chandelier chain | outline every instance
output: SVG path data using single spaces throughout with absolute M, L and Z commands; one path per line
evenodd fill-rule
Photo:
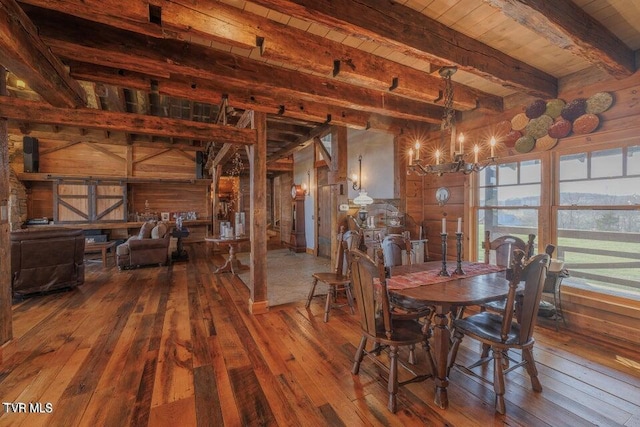
M 445 79 L 444 98 L 444 108 L 441 126 L 441 130 L 444 131 L 453 128 L 455 121 L 455 111 L 453 108 L 453 98 L 454 92 L 452 83 L 451 78 L 451 74 L 447 74 L 444 78 Z

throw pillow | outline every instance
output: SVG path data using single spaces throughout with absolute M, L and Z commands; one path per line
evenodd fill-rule
M 155 225 L 155 223 L 151 221 L 147 222 L 145 222 L 142 226 L 139 233 L 139 237 L 143 239 L 146 238 L 150 238 L 151 236 L 151 232 Z
M 167 231 L 167 227 L 165 223 L 161 222 L 151 230 L 151 238 L 156 239 L 160 238 L 164 238 L 165 235 Z

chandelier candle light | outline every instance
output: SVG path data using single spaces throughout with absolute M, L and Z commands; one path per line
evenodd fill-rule
M 457 71 L 457 67 L 443 67 L 438 72 L 445 81 L 444 100 L 444 110 L 440 130 L 440 146 L 445 144 L 449 133 L 450 135 L 450 145 L 452 153 L 452 161 L 447 161 L 444 157 L 443 152 L 439 146 L 435 152 L 435 164 L 426 164 L 421 158 L 421 143 L 417 140 L 414 147 L 409 149 L 409 156 L 408 173 L 414 173 L 420 176 L 428 174 L 439 174 L 460 172 L 466 174 L 479 171 L 496 162 L 495 150 L 497 142 L 494 136 L 490 140 L 490 157 L 479 163 L 480 147 L 476 143 L 473 148 L 474 158 L 473 164 L 464 159 L 469 155 L 464 150 L 465 137 L 461 132 L 457 139 L 458 144 L 455 144 L 455 111 L 453 107 L 453 89 L 451 77 Z M 459 151 L 455 149 L 459 146 Z

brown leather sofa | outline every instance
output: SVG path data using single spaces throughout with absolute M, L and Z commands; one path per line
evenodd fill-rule
M 31 294 L 76 287 L 84 283 L 84 252 L 85 238 L 82 230 L 63 228 L 48 228 L 44 229 L 27 229 L 10 232 L 12 292 L 14 297 L 20 297 Z
M 167 264 L 169 260 L 168 256 L 170 240 L 170 233 L 166 224 L 161 222 L 157 224 L 154 222 L 146 222 L 141 228 L 139 234 L 131 237 L 125 242 L 116 248 L 117 264 L 120 270 L 133 267 L 152 264 L 163 265 Z

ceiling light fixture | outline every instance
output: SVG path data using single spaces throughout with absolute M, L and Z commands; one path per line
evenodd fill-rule
M 444 108 L 440 130 L 440 145 L 434 153 L 435 160 L 434 164 L 426 164 L 420 155 L 421 147 L 420 141 L 416 141 L 415 146 L 409 150 L 409 157 L 408 172 L 423 176 L 427 174 L 461 173 L 466 174 L 479 171 L 496 162 L 495 150 L 496 146 L 495 136 L 490 139 L 490 156 L 480 163 L 478 159 L 480 148 L 476 143 L 473 149 L 473 163 L 464 159 L 471 153 L 465 153 L 464 148 L 465 139 L 462 133 L 458 136 L 456 145 L 455 112 L 453 105 L 453 96 L 454 92 L 451 77 L 457 71 L 457 67 L 443 67 L 438 72 L 445 82 L 444 97 Z M 449 141 L 452 161 L 447 161 L 442 153 L 445 146 Z

